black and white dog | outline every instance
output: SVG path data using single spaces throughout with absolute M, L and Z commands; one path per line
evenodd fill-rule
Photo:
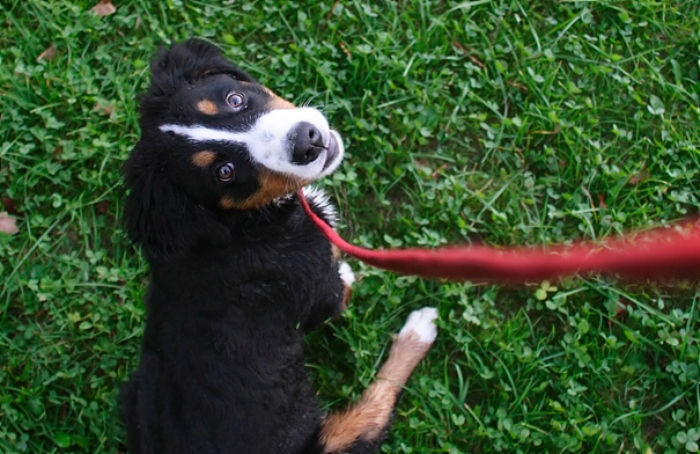
M 354 274 L 304 213 L 294 195 L 295 191 L 336 170 L 344 155 L 343 140 L 316 108 L 296 108 L 226 60 L 215 46 L 199 40 L 191 40 L 162 51 L 152 64 L 152 83 L 141 103 L 141 137 L 125 165 L 126 199 L 125 220 L 130 238 L 142 248 L 151 268 L 151 280 L 146 299 L 147 321 L 139 366 L 122 391 L 122 407 L 131 454 L 375 453 L 389 426 L 395 403 L 411 372 L 428 351 L 436 336 L 436 309 L 426 308 L 412 313 L 392 345 L 388 358 L 359 402 L 339 414 L 323 414 L 308 378 L 301 349 L 304 332 L 341 313 L 347 303 Z M 327 197 L 320 190 L 306 189 L 313 210 L 331 224 L 337 217 Z

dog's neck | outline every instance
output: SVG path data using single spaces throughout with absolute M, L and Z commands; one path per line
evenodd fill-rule
M 146 244 L 142 245 L 143 251 L 152 267 L 175 261 L 185 261 L 203 257 L 209 257 L 234 253 L 238 249 L 258 246 L 269 247 L 273 242 L 290 241 L 293 234 L 293 228 L 303 225 L 310 229 L 312 225 L 296 202 L 294 193 L 274 200 L 262 208 L 251 210 L 212 210 L 197 204 L 198 223 L 178 233 L 185 236 L 178 239 L 181 246 L 176 248 L 168 247 L 167 242 L 172 240 L 164 235 L 161 239 L 164 243 L 152 245 Z

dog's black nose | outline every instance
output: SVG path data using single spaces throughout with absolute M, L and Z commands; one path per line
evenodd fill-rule
M 288 133 L 288 137 L 293 146 L 292 155 L 292 163 L 297 164 L 304 165 L 314 161 L 324 148 L 323 139 L 320 131 L 312 124 L 308 122 L 300 122 Z

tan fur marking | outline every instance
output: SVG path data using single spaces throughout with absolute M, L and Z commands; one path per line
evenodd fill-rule
M 332 262 L 336 262 L 340 259 L 340 255 L 341 251 L 340 250 L 336 245 L 332 244 L 331 247 L 331 254 Z
M 348 306 L 352 295 L 352 288 L 350 285 L 344 284 L 343 295 L 342 306 L 343 310 L 347 309 Z
M 219 206 L 225 209 L 232 209 L 237 207 L 237 205 L 235 201 L 228 197 L 222 197 L 219 202 Z
M 205 99 L 198 102 L 196 107 L 198 111 L 206 115 L 214 115 L 218 114 L 218 109 L 216 105 L 213 101 Z
M 204 150 L 196 153 L 192 156 L 192 161 L 197 167 L 204 168 L 208 166 L 213 163 L 216 158 L 216 153 L 208 150 Z
M 432 344 L 421 342 L 417 333 L 412 333 L 402 338 L 396 338 L 391 348 L 389 357 L 383 365 L 377 375 L 377 379 L 369 386 L 358 403 L 342 412 L 329 415 L 324 421 L 321 437 L 325 447 L 325 454 L 340 453 L 361 438 L 371 440 L 379 437 L 389 421 L 399 393 L 418 364 L 425 357 Z
M 266 170 L 261 170 L 259 178 L 260 187 L 257 192 L 244 201 L 237 202 L 227 197 L 222 198 L 219 204 L 222 208 L 229 209 L 237 208 L 242 210 L 253 209 L 258 209 L 266 205 L 270 204 L 273 200 L 296 191 L 310 182 L 301 180 L 264 169 Z
M 284 109 L 295 109 L 294 104 L 278 96 L 273 94 L 272 99 L 268 104 L 268 108 L 271 110 Z
M 263 86 L 263 88 L 272 98 L 270 102 L 268 102 L 268 107 L 270 110 L 283 109 L 294 109 L 297 107 L 294 104 L 282 98 L 276 94 L 268 88 Z
M 260 188 L 255 194 L 243 202 L 240 206 L 241 209 L 258 209 L 270 203 L 275 199 L 295 191 L 302 187 L 304 184 L 297 179 L 267 170 L 261 171 L 259 179 L 260 183 Z

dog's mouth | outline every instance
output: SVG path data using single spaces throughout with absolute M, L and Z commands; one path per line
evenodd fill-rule
M 330 165 L 334 163 L 339 154 L 340 147 L 339 142 L 339 136 L 337 132 L 331 129 L 330 133 L 329 142 L 326 148 L 326 158 L 322 170 L 324 171 L 329 168 Z

